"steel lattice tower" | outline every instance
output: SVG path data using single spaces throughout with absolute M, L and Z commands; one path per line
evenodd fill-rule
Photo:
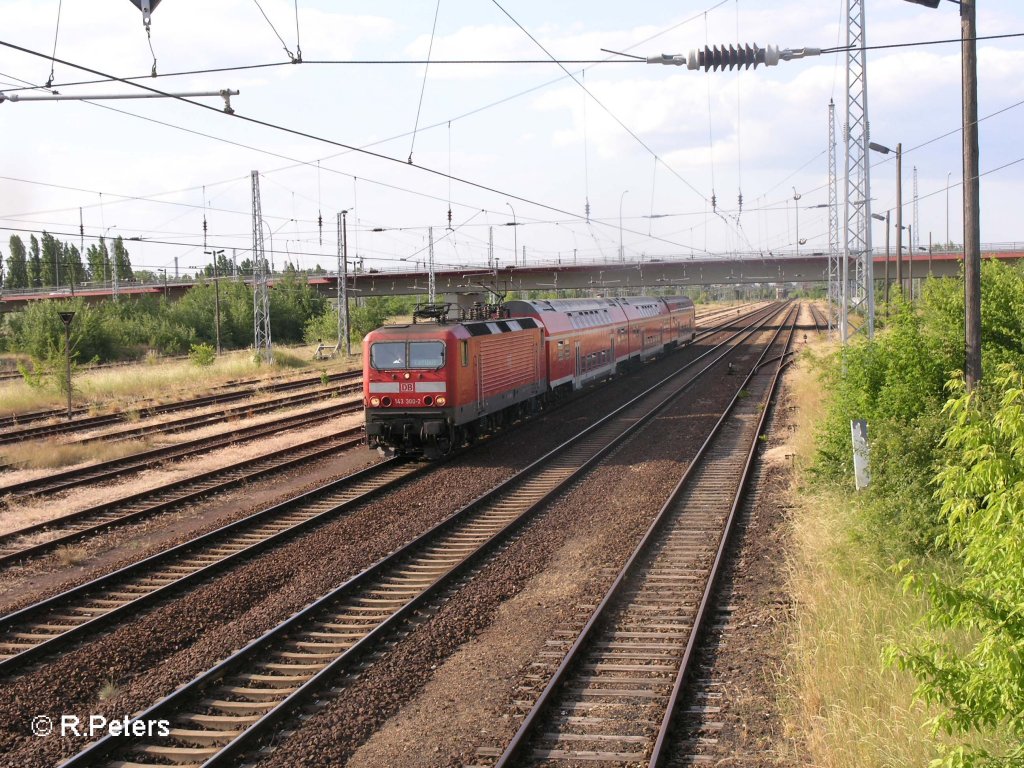
M 841 286 L 842 274 L 842 260 L 841 233 L 839 217 L 836 128 L 834 100 L 829 103 L 829 201 L 828 205 L 830 246 L 828 259 L 828 321 L 830 334 L 837 326 L 837 310 L 844 295 Z
M 847 27 L 847 110 L 844 134 L 846 143 L 845 193 L 845 244 L 842 281 L 843 295 L 840 304 L 840 336 L 845 342 L 849 334 L 848 316 L 852 310 L 861 310 L 867 319 L 862 328 L 871 338 L 874 330 L 874 288 L 871 229 L 868 97 L 864 0 L 848 0 Z
M 252 187 L 253 244 L 254 277 L 253 281 L 254 299 L 254 350 L 256 355 L 262 355 L 266 362 L 272 362 L 272 348 L 267 268 L 264 243 L 259 182 L 259 171 L 251 171 Z

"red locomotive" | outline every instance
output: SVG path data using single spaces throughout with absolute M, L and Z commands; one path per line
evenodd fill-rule
M 531 413 L 551 399 L 634 365 L 694 338 L 694 306 L 687 297 L 636 298 L 559 300 L 514 300 L 492 311 L 452 319 L 450 305 L 428 305 L 417 309 L 411 324 L 386 326 L 368 334 L 364 340 L 364 401 L 368 442 L 386 452 L 438 458 L 464 442 Z

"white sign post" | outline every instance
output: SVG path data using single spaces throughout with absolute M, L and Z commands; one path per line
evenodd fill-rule
M 851 420 L 851 427 L 856 488 L 861 491 L 870 484 L 870 471 L 867 420 Z

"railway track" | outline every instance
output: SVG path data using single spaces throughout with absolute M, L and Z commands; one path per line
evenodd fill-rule
M 752 336 L 776 311 L 761 313 L 762 317 L 536 461 L 522 471 L 315 602 L 136 717 L 140 721 L 169 720 L 172 729 L 167 737 L 106 738 L 88 747 L 64 765 L 147 765 L 172 763 L 191 766 L 224 764 L 236 758 L 339 673 L 381 647 L 379 643 L 416 611 L 452 585 L 455 580 L 489 554 L 544 507 L 547 501 L 572 483 L 669 405 Z
M 266 423 L 238 429 L 227 434 L 195 439 L 172 445 L 146 450 L 126 456 L 55 473 L 42 477 L 0 487 L 0 504 L 25 496 L 54 493 L 97 481 L 112 479 L 134 471 L 139 471 L 176 458 L 191 457 L 227 446 L 249 441 L 289 430 L 314 425 L 328 418 L 355 412 L 361 409 L 361 404 L 349 402 L 333 404 L 296 415 L 289 416 Z
M 54 552 L 58 548 L 79 542 L 93 535 L 168 511 L 182 504 L 235 488 L 243 484 L 303 463 L 309 462 L 363 443 L 363 430 L 361 426 L 311 440 L 221 468 L 216 469 L 30 526 L 0 535 L 0 567 Z
M 246 517 L 55 596 L 0 618 L 0 674 L 15 674 L 40 656 L 59 650 L 119 618 L 131 616 L 233 564 L 249 559 L 272 546 L 278 545 L 301 532 L 345 513 L 376 495 L 396 487 L 429 469 L 429 465 L 413 464 L 394 459 L 381 463 Z
M 361 428 L 354 428 L 330 437 L 315 440 L 253 460 L 246 461 L 88 508 L 77 512 L 0 535 L 0 567 L 45 555 L 94 535 L 165 512 L 181 504 L 227 490 L 254 479 L 355 445 L 361 441 Z M 98 467 L 89 467 L 0 489 L 0 494 L 39 493 L 56 491 L 101 478 L 116 476 L 156 461 L 163 461 L 175 455 L 193 455 L 187 444 L 166 449 L 158 449 L 121 460 L 113 460 Z M 353 412 L 361 408 L 359 402 L 332 406 L 334 414 Z M 701 331 L 698 338 L 720 333 L 736 321 L 731 320 L 725 326 Z M 234 434 L 211 439 L 217 443 L 214 447 L 234 441 L 238 436 Z M 260 426 L 250 428 L 249 438 L 260 435 Z M 293 418 L 309 419 L 305 415 Z
M 361 373 L 345 373 L 328 374 L 326 383 L 320 376 L 253 386 L 178 401 L 94 416 L 85 416 L 67 421 L 29 427 L 15 428 L 19 425 L 47 419 L 60 418 L 67 413 L 62 409 L 51 409 L 2 417 L 0 423 L 0 444 L 6 444 L 22 440 L 53 436 L 94 429 L 98 427 L 215 405 L 219 405 L 253 397 L 263 393 L 273 393 L 286 392 L 331 384 L 353 385 L 361 381 Z M 79 408 L 73 411 L 80 414 L 88 412 L 88 408 Z
M 168 421 L 142 425 L 100 435 L 68 441 L 64 444 L 83 445 L 98 442 L 115 442 L 143 437 L 155 434 L 169 434 L 190 429 L 196 429 L 242 418 L 246 418 L 283 409 L 312 403 L 339 395 L 350 394 L 361 390 L 361 383 L 345 385 L 333 385 L 317 389 L 311 392 L 297 393 L 258 402 L 234 406 L 213 412 L 176 418 Z M 11 432 L 0 435 L 0 445 L 17 443 L 32 438 Z
M 813 321 L 815 330 L 820 333 L 827 333 L 829 329 L 829 323 L 827 319 L 817 306 L 812 302 L 808 302 L 807 305 Z
M 755 302 L 749 302 L 743 304 L 729 307 L 725 307 L 714 309 L 704 313 L 695 315 L 695 323 L 703 327 L 708 321 L 714 321 L 737 317 L 738 316 L 750 312 L 751 308 L 755 307 Z
M 535 674 L 548 682 L 529 709 L 519 730 L 504 750 L 481 750 L 480 764 L 504 768 L 557 762 L 660 766 L 675 714 L 688 678 L 696 644 L 711 608 L 712 596 L 766 418 L 795 331 L 799 309 L 788 311 L 785 331 L 781 325 L 752 368 L 739 391 L 661 509 L 650 528 L 578 635 L 568 632 L 549 642 L 545 661 L 535 664 Z M 774 375 L 761 372 L 775 349 Z M 691 758 L 702 748 L 699 738 L 692 743 Z

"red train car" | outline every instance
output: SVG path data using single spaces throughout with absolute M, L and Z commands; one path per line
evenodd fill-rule
M 531 318 L 452 323 L 418 323 L 385 327 L 369 333 L 364 340 L 364 401 L 368 442 L 390 453 L 421 454 L 434 459 L 479 433 L 534 409 L 548 389 L 544 359 L 544 339 L 541 325 Z
M 614 299 L 585 299 L 581 300 L 518 300 L 509 302 L 504 305 L 511 316 L 533 317 L 545 328 L 548 381 L 551 390 L 578 389 L 589 382 L 615 373 L 619 365 L 628 360 L 628 318 L 620 305 Z
M 622 299 L 547 300 L 518 300 L 505 303 L 498 316 L 483 320 L 448 322 L 448 308 L 440 304 L 425 313 L 438 321 L 383 327 L 364 338 L 364 401 L 368 442 L 386 452 L 437 458 L 479 434 L 536 410 L 552 397 L 614 374 L 694 338 L 694 304 L 686 297 L 652 298 L 642 297 Z

